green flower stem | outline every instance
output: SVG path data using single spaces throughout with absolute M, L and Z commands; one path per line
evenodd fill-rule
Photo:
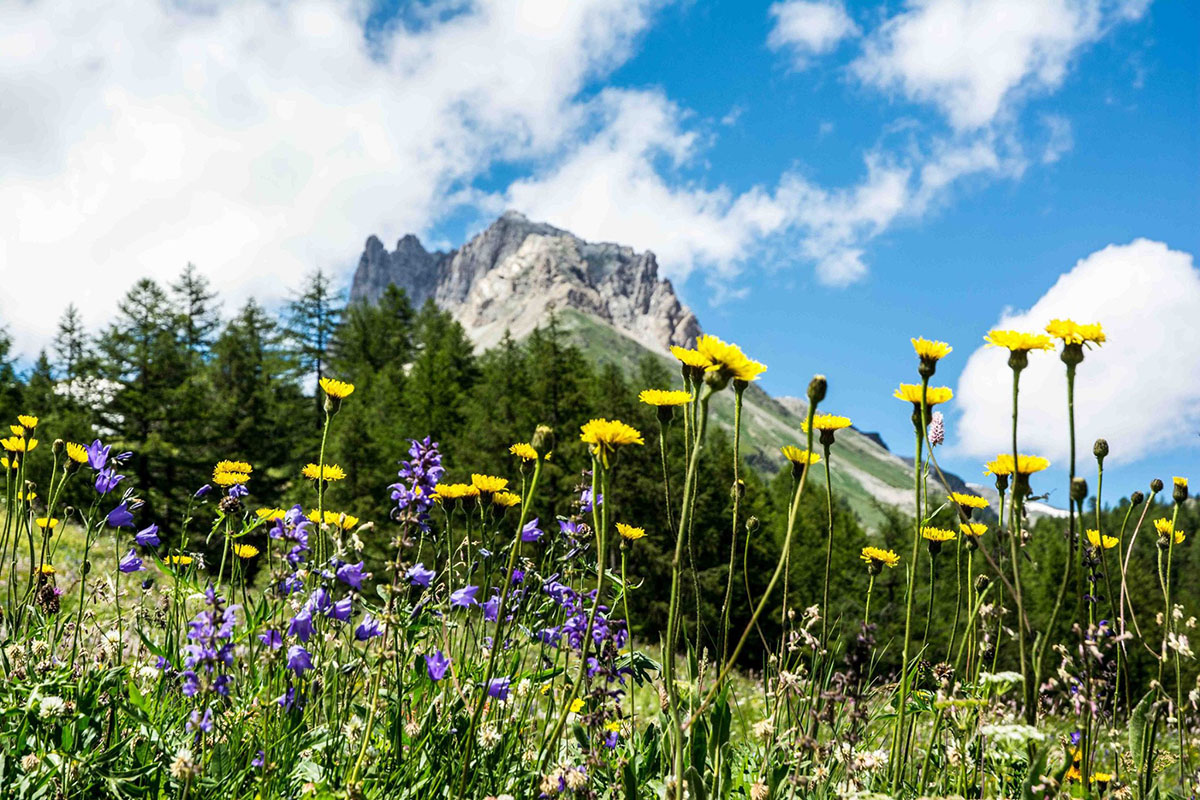
M 871 601 L 871 598 L 876 576 L 874 571 L 872 568 L 869 572 L 869 579 L 864 610 L 864 619 L 863 624 L 865 628 L 869 624 L 869 617 Z
M 734 416 L 733 464 L 733 493 L 732 526 L 726 590 L 722 607 L 722 623 L 720 633 L 720 643 L 721 663 L 724 663 L 727 653 L 730 608 L 733 588 L 733 580 L 735 567 L 741 493 L 743 488 L 740 484 L 739 464 L 740 458 L 741 418 L 744 391 L 748 384 L 734 380 L 735 403 Z
M 1013 468 L 1012 501 L 1010 513 L 1009 542 L 1013 574 L 1013 585 L 1018 616 L 1018 643 L 1019 659 L 1023 680 L 1026 724 L 1036 725 L 1037 707 L 1034 684 L 1026 648 L 1026 637 L 1020 630 L 1026 619 L 1024 608 L 1020 571 L 1018 543 L 1020 532 L 1021 511 L 1023 507 L 1025 487 L 1018 472 L 1019 458 L 1017 442 L 1019 397 L 1019 380 L 1021 368 L 1013 366 L 1012 444 L 1013 448 Z
M 936 582 L 936 556 L 930 554 L 930 590 L 925 626 L 922 638 L 923 645 L 928 645 L 929 630 L 935 598 Z
M 826 646 L 828 641 L 829 595 L 832 557 L 832 547 L 834 523 L 833 510 L 833 498 L 830 465 L 831 442 L 827 444 L 823 442 L 824 464 L 828 524 L 825 554 L 825 561 L 822 608 L 822 627 L 821 640 L 822 646 Z

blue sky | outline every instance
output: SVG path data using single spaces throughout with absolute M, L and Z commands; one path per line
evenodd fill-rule
M 770 365 L 764 386 L 776 394 L 800 394 L 814 371 L 830 376 L 829 406 L 904 451 L 911 447 L 907 410 L 889 396 L 896 383 L 914 378 L 909 336 L 937 337 L 956 346 L 937 376 L 959 394 L 949 407 L 946 464 L 970 479 L 1007 434 L 1008 372 L 996 352 L 977 352 L 986 331 L 1000 322 L 1038 327 L 1055 314 L 1103 322 L 1112 340 L 1081 367 L 1080 438 L 1106 435 L 1113 442 L 1108 488 L 1125 494 L 1156 476 L 1200 473 L 1200 273 L 1195 268 L 1200 210 L 1200 10 L 1192 3 L 1139 0 L 973 0 L 717 2 L 650 0 L 454 0 L 379 5 L 323 0 L 279 4 L 242 0 L 204 9 L 167 2 L 120 0 L 102 8 L 41 0 L 0 8 L 0 98 L 12 112 L 0 127 L 0 205 L 22 209 L 0 240 L 0 271 L 8 274 L 36 262 L 53 285 L 74 286 L 72 297 L 17 295 L 10 280 L 0 284 L 0 314 L 27 359 L 46 343 L 61 306 L 73 298 L 99 326 L 116 296 L 138 276 L 172 277 L 188 259 L 213 277 L 235 307 L 246 293 L 274 303 L 314 265 L 348 276 L 366 235 L 392 240 L 414 230 L 430 245 L 455 246 L 508 206 L 593 238 L 651 249 L 706 327 Z M 1027 372 L 1021 441 L 1062 463 L 1062 366 L 1047 353 Z M 1062 497 L 1061 470 L 1043 484 Z

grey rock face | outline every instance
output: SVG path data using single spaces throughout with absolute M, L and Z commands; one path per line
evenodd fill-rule
M 690 345 L 701 331 L 695 315 L 679 301 L 670 282 L 659 278 L 654 253 L 638 253 L 627 247 L 609 243 L 590 243 L 548 224 L 534 222 L 511 210 L 462 247 L 450 252 L 427 252 L 415 236 L 405 235 L 390 254 L 377 237 L 369 237 L 354 277 L 350 299 L 375 301 L 392 282 L 406 291 L 416 306 L 431 298 L 462 324 L 480 350 L 498 343 L 506 330 L 519 339 L 546 322 L 550 312 L 572 308 L 604 321 L 646 347 L 663 353 L 671 344 Z

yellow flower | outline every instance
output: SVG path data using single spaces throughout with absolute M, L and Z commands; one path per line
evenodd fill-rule
M 608 467 L 610 458 L 618 447 L 634 444 L 644 445 L 642 434 L 634 428 L 620 421 L 599 418 L 590 420 L 581 427 L 581 441 L 590 445 L 592 453 L 598 457 L 604 467 Z
M 232 545 L 232 551 L 238 558 L 245 559 L 253 558 L 259 554 L 258 548 L 250 544 L 236 543 Z
M 41 574 L 46 575 L 52 575 L 56 574 L 56 569 L 52 565 L 48 564 L 42 564 L 39 570 Z
M 895 398 L 918 405 L 921 403 L 921 386 L 917 384 L 903 384 L 892 394 Z M 949 401 L 953 396 L 953 391 L 948 387 L 929 387 L 926 396 L 926 406 L 932 406 Z
M 1090 775 L 1093 782 L 1106 784 L 1112 782 L 1112 774 L 1105 772 L 1094 772 Z
M 900 560 L 899 555 L 892 550 L 886 550 L 872 546 L 862 547 L 860 558 L 865 562 L 871 565 L 884 566 L 893 568 L 899 564 Z
M 190 565 L 193 561 L 193 557 L 186 555 L 170 555 L 167 560 L 170 564 L 177 565 L 184 565 L 182 566 Z
M 28 503 L 32 503 L 38 496 L 36 492 L 30 492 L 27 494 L 22 491 L 18 491 L 17 495 L 17 499 Z
M 1064 344 L 1073 344 L 1077 345 L 1094 343 L 1101 344 L 1107 340 L 1100 323 L 1084 324 L 1079 324 L 1069 319 L 1054 319 L 1044 328 L 1050 336 L 1060 339 Z
M 786 459 L 793 464 L 812 465 L 818 463 L 821 459 L 820 455 L 798 447 L 789 445 L 781 447 L 781 452 Z
M 1043 457 L 1023 454 L 1018 454 L 1015 471 L 1012 454 L 998 454 L 995 460 L 986 463 L 985 475 L 1011 475 L 1014 471 L 1021 475 L 1029 475 L 1047 469 L 1050 465 L 1049 460 Z
M 692 396 L 689 392 L 681 390 L 646 389 L 639 393 L 639 400 L 643 403 L 656 407 L 669 406 L 679 406 L 690 402 Z
M 222 460 L 215 465 L 214 472 L 227 472 L 248 474 L 252 472 L 253 468 L 248 462 L 240 461 Z
M 17 453 L 24 453 L 31 452 L 37 447 L 39 439 L 26 439 L 21 436 L 13 436 L 5 439 L 0 439 L 0 444 L 6 451 Z
M 570 713 L 577 713 L 581 711 L 585 706 L 583 699 L 579 698 L 575 698 L 572 702 L 570 706 Z
M 1185 489 L 1188 488 L 1188 479 L 1185 477 L 1174 476 L 1173 479 L 1173 485 L 1181 487 Z
M 988 527 L 986 524 L 977 522 L 960 523 L 960 530 L 963 535 L 977 538 L 986 533 Z
M 1079 768 L 1073 764 L 1067 771 L 1064 776 L 1068 781 L 1075 782 L 1081 781 L 1082 777 Z
M 988 346 L 1002 347 L 1014 352 L 1027 352 L 1033 350 L 1053 350 L 1054 346 L 1049 336 L 1010 330 L 997 330 L 990 331 L 984 338 Z
M 240 472 L 220 471 L 214 471 L 212 478 L 214 483 L 222 487 L 228 487 L 234 485 L 243 485 L 247 483 L 250 478 L 248 474 Z
M 954 531 L 930 526 L 926 526 L 921 529 L 922 538 L 932 542 L 944 542 L 953 540 L 957 537 Z
M 317 509 L 309 510 L 307 515 L 310 519 L 331 527 L 336 527 L 347 530 L 357 526 L 360 521 L 358 517 L 341 512 L 325 510 L 323 514 L 318 514 Z
M 330 378 L 322 378 L 319 382 L 321 388 L 330 397 L 337 400 L 343 400 L 354 392 L 355 388 L 353 384 Z
M 697 338 L 696 350 L 711 363 L 704 369 L 709 372 L 717 372 L 728 378 L 749 382 L 755 380 L 768 368 L 764 365 L 748 358 L 737 345 L 726 343 L 714 335 L 704 334 Z
M 1160 536 L 1167 537 L 1174 535 L 1174 540 L 1176 544 L 1181 544 L 1186 538 L 1184 531 L 1175 529 L 1173 521 L 1168 518 L 1160 518 L 1154 521 L 1154 525 Z
M 504 491 L 508 485 L 508 480 L 503 478 L 488 475 L 473 473 L 471 476 L 471 484 L 481 493 L 493 493 Z
M 1119 543 L 1119 538 L 1106 535 L 1102 536 L 1098 530 L 1092 529 L 1088 529 L 1086 532 L 1088 540 L 1093 547 L 1101 547 L 1106 550 L 1111 549 Z
M 611 732 L 619 732 L 621 725 L 620 721 L 616 720 L 612 720 L 604 724 L 604 730 Z
M 66 445 L 66 452 L 70 460 L 80 464 L 88 463 L 88 454 L 85 446 L 81 444 L 69 441 Z
M 7 470 L 16 471 L 19 467 L 20 461 L 16 457 L 11 460 L 6 457 L 0 457 L 0 466 Z
M 929 340 L 923 338 L 912 338 L 911 341 L 915 351 L 919 358 L 923 361 L 936 362 L 950 353 L 953 348 L 947 343 L 933 340 Z
M 960 506 L 973 509 L 982 509 L 988 507 L 989 503 L 985 498 L 976 495 L 953 492 L 949 495 L 953 502 Z
M 847 417 L 824 413 L 816 413 L 813 419 L 813 429 L 820 431 L 834 431 L 846 428 L 851 425 L 851 420 Z M 802 429 L 806 434 L 808 431 L 808 422 L 806 418 L 801 424 Z
M 341 480 L 345 478 L 346 474 L 340 466 L 335 464 L 329 465 L 319 465 L 312 463 L 308 463 L 302 470 L 302 475 L 306 478 L 314 480 L 322 480 L 328 482 L 333 482 Z
M 30 430 L 34 429 L 38 426 L 39 419 L 37 416 L 29 415 L 18 415 L 18 421 L 25 429 Z
M 259 519 L 272 521 L 282 519 L 286 516 L 286 511 L 281 508 L 259 508 L 254 512 Z
M 520 504 L 521 499 L 517 494 L 506 491 L 501 491 L 492 494 L 492 502 L 497 505 L 505 508 L 509 508 Z
M 479 489 L 470 484 L 460 483 L 448 483 L 444 484 L 439 484 L 434 491 L 434 499 L 442 501 L 460 499 L 468 497 L 477 497 L 479 494 Z
M 646 534 L 644 529 L 640 527 L 636 527 L 617 521 L 616 525 L 618 532 L 622 538 L 632 541 L 644 537 Z
M 711 365 L 711 361 L 705 356 L 696 350 L 685 348 L 678 346 L 671 346 L 670 351 L 683 365 L 690 367 L 701 369 L 706 369 Z
M 48 528 L 52 530 L 58 526 L 60 520 L 56 518 L 39 517 L 35 521 L 38 527 L 44 530 Z
M 528 442 L 519 442 L 510 446 L 509 450 L 510 454 L 516 456 L 525 461 L 533 461 L 537 459 L 538 455 L 536 450 Z

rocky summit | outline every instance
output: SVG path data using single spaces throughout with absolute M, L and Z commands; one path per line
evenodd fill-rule
M 546 321 L 549 312 L 577 311 L 604 322 L 646 348 L 663 353 L 673 344 L 690 345 L 701 331 L 695 314 L 679 300 L 669 280 L 659 278 L 655 254 L 612 243 L 592 243 L 548 224 L 532 221 L 510 210 L 460 248 L 447 252 L 428 252 L 414 234 L 403 236 L 391 253 L 375 235 L 368 239 L 354 276 L 350 299 L 376 301 L 390 283 L 404 289 L 416 306 L 430 299 L 455 316 L 481 351 L 499 342 L 507 330 L 518 340 Z

